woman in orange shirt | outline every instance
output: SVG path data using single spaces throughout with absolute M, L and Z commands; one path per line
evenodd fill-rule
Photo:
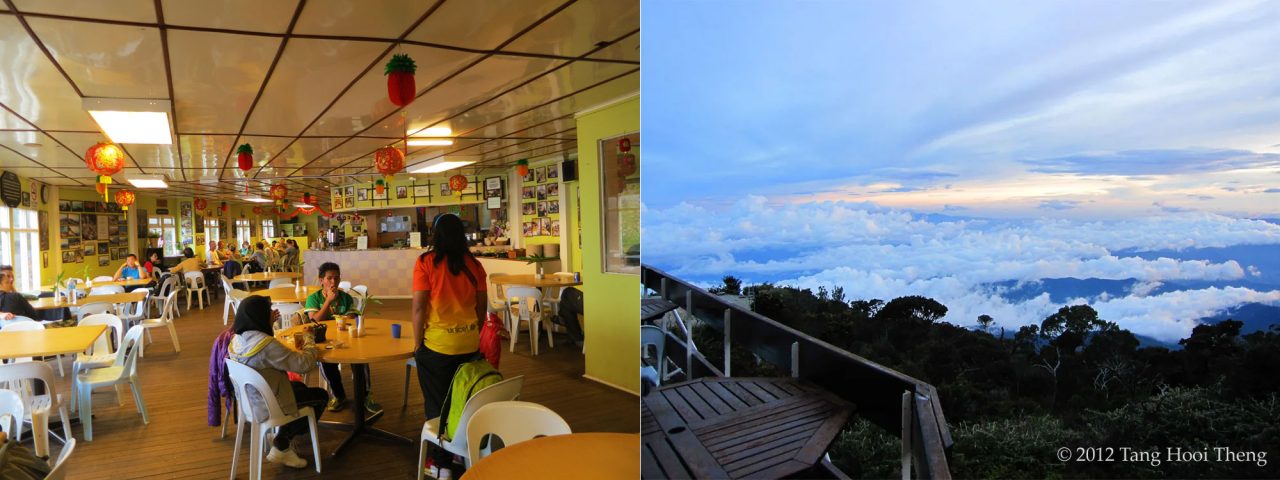
M 421 255 L 415 265 L 413 285 L 414 290 L 412 312 L 415 338 L 419 340 L 415 354 L 420 385 L 424 396 L 426 419 L 440 417 L 443 402 L 454 373 L 460 365 L 477 357 L 479 346 L 479 332 L 487 311 L 486 274 L 480 263 L 469 251 L 462 220 L 454 214 L 443 214 L 435 219 L 431 241 L 432 251 Z M 444 466 L 448 453 L 437 448 L 433 457 L 435 465 Z

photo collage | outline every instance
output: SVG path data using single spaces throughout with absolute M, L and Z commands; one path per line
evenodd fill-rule
M 59 201 L 59 236 L 63 264 L 82 263 L 99 266 L 107 266 L 127 255 L 127 225 L 119 204 L 93 201 Z
M 560 190 L 559 176 L 559 163 L 544 166 L 532 167 L 523 178 L 521 193 L 522 232 L 525 237 L 544 236 L 556 236 L 560 235 L 559 200 Z

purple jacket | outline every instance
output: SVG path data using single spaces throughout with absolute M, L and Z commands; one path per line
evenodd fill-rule
M 219 334 L 212 347 L 209 365 L 208 396 L 207 404 L 208 412 L 208 426 L 221 426 L 223 402 L 227 409 L 231 411 L 235 394 L 225 363 L 228 356 L 228 347 L 234 335 L 233 331 L 229 328 Z

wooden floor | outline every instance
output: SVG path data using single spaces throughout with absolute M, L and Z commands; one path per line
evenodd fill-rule
M 94 441 L 85 443 L 78 423 L 72 428 L 79 444 L 68 465 L 69 478 L 228 478 L 234 440 L 234 423 L 225 439 L 219 439 L 219 429 L 206 424 L 208 362 L 213 339 L 224 327 L 218 316 L 222 311 L 221 301 L 215 298 L 215 306 L 187 311 L 176 321 L 182 352 L 175 352 L 165 329 L 154 329 L 154 339 L 138 366 L 151 424 L 144 425 L 127 390 L 121 407 L 111 389 L 100 389 L 94 398 Z M 525 375 L 522 400 L 543 404 L 563 416 L 575 432 L 639 432 L 639 399 L 635 396 L 582 378 L 584 359 L 580 352 L 559 342 L 554 350 L 543 345 L 537 357 L 530 357 L 527 336 L 522 334 L 515 353 L 504 351 L 500 369 L 506 377 Z M 310 478 L 315 477 L 414 478 L 418 450 L 417 441 L 424 421 L 423 402 L 415 374 L 411 375 L 408 406 L 401 406 L 406 372 L 403 361 L 371 364 L 374 397 L 387 411 L 375 426 L 416 440 L 414 445 L 399 445 L 364 436 L 336 459 L 327 457 L 347 432 L 320 428 L 323 474 L 266 463 L 263 474 L 267 478 Z M 379 317 L 408 318 L 409 300 L 384 300 Z M 294 442 L 300 456 L 311 461 L 311 450 L 308 438 L 300 435 Z M 339 412 L 325 412 L 323 419 L 350 422 L 352 408 Z M 247 448 L 242 449 L 237 471 L 238 478 L 248 478 Z M 344 383 L 350 396 L 353 391 L 349 370 L 344 372 Z M 62 379 L 58 392 L 70 392 L 70 379 Z M 62 447 L 55 440 L 50 443 L 55 456 Z M 317 374 L 308 378 L 315 385 Z

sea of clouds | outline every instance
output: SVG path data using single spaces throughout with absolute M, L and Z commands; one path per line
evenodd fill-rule
M 944 321 L 971 326 L 978 315 L 989 314 L 1006 329 L 1036 323 L 1065 304 L 1089 303 L 1105 318 L 1135 333 L 1171 343 L 1188 336 L 1197 320 L 1246 302 L 1280 304 L 1280 290 L 1261 291 L 1239 287 L 1214 287 L 1149 294 L 1160 282 L 1180 280 L 1229 281 L 1274 274 L 1234 260 L 1219 262 L 1165 258 L 1149 259 L 1119 255 L 1114 252 L 1277 244 L 1280 253 L 1280 224 L 1199 212 L 1180 212 L 1123 220 L 1090 221 L 1058 219 L 1002 220 L 941 216 L 886 208 L 867 203 L 783 203 L 751 195 L 722 210 L 686 204 L 642 211 L 644 262 L 705 286 L 717 285 L 723 275 L 733 275 L 752 283 L 768 282 L 805 288 L 842 286 L 850 299 L 878 298 L 886 300 L 905 295 L 923 295 L 939 300 L 950 309 Z M 1047 293 L 1024 301 L 1009 301 L 988 285 L 1000 281 L 1034 282 L 1043 278 L 1137 279 L 1139 283 L 1126 295 L 1052 302 Z

